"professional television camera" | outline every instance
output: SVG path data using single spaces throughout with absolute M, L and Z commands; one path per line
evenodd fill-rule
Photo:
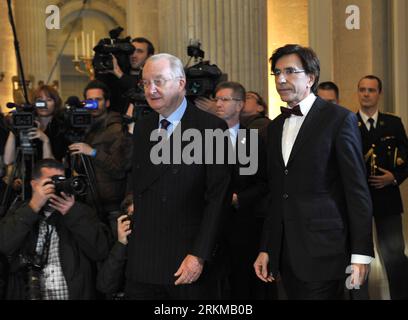
M 135 122 L 139 120 L 145 116 L 151 113 L 153 110 L 148 104 L 145 97 L 144 93 L 141 89 L 135 88 L 133 88 L 129 90 L 124 94 L 124 98 L 130 103 L 134 105 L 133 113 L 132 116 L 124 115 L 123 117 L 125 124 L 130 124 Z
M 46 101 L 41 100 L 37 100 L 34 104 L 24 104 L 20 105 L 13 103 L 7 103 L 7 107 L 10 109 L 16 109 L 12 113 L 12 129 L 17 137 L 19 135 L 20 147 L 25 149 L 26 152 L 33 148 L 31 140 L 29 139 L 28 132 L 32 129 L 36 127 L 35 121 L 35 109 L 47 109 L 47 105 Z
M 187 49 L 188 56 L 190 57 L 190 62 L 194 57 L 196 64 L 185 69 L 187 81 L 186 88 L 186 96 L 192 100 L 194 100 L 199 97 L 211 98 L 218 83 L 227 80 L 227 75 L 223 74 L 221 70 L 215 65 L 211 65 L 209 61 L 204 61 L 205 53 L 201 48 L 201 43 L 197 41 L 191 41 Z
M 99 41 L 98 45 L 94 48 L 95 54 L 93 62 L 93 66 L 96 73 L 105 73 L 113 70 L 113 64 L 112 55 L 114 55 L 118 61 L 120 67 L 123 72 L 129 74 L 131 66 L 130 63 L 129 56 L 134 53 L 135 49 L 131 42 L 131 36 L 124 39 L 118 38 L 124 29 L 120 27 L 114 29 L 109 32 L 110 38 L 106 38 Z
M 93 118 L 89 111 L 98 109 L 98 102 L 94 100 L 88 100 L 82 101 L 77 97 L 73 96 L 68 98 L 65 104 L 64 122 L 67 127 L 65 129 L 65 133 L 66 139 L 72 143 L 79 142 L 83 141 L 88 130 L 91 126 L 93 122 Z

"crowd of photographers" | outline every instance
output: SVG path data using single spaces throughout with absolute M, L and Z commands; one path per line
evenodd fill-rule
M 59 94 L 53 87 L 46 85 L 39 86 L 33 94 L 33 105 L 9 105 L 17 110 L 0 117 L 0 173 L 1 177 L 0 238 L 0 298 L 41 300 L 88 299 L 102 298 L 96 289 L 96 264 L 106 259 L 113 240 L 118 238 L 118 228 L 130 222 L 123 221 L 133 200 L 128 187 L 127 179 L 131 170 L 132 145 L 131 140 L 132 124 L 148 110 L 142 91 L 138 85 L 144 63 L 148 57 L 154 54 L 154 48 L 151 42 L 143 37 L 131 40 L 127 39 L 115 44 L 120 52 L 106 50 L 107 46 L 101 42 L 103 53 L 96 47 L 95 62 L 96 78 L 87 85 L 83 93 L 84 101 L 76 97 L 70 97 L 64 105 Z M 61 214 L 53 214 L 56 210 Z
M 38 86 L 33 95 L 34 104 L 30 106 L 11 105 L 17 109 L 7 115 L 0 115 L 0 299 L 64 300 L 120 298 L 123 291 L 123 270 L 126 260 L 127 236 L 131 233 L 129 216 L 133 215 L 133 196 L 130 183 L 134 124 L 151 111 L 144 96 L 144 90 L 139 86 L 145 61 L 156 52 L 152 43 L 144 38 L 118 40 L 121 29 L 111 32 L 111 38 L 117 39 L 115 47 L 110 49 L 110 42 L 102 40 L 95 49 L 94 67 L 96 72 L 96 80 L 91 81 L 83 91 L 83 101 L 77 97 L 70 97 L 64 104 L 57 90 L 47 85 Z M 221 71 L 215 66 L 200 62 L 199 70 L 209 71 L 202 80 L 193 67 L 186 75 L 194 80 L 185 88 L 193 94 L 197 107 L 215 114 L 216 104 L 203 94 L 216 88 L 214 79 L 220 80 Z M 266 125 L 255 124 L 261 120 L 270 121 L 265 117 L 266 105 L 257 93 L 249 93 L 255 96 L 253 113 L 248 102 L 247 113 L 248 128 L 260 128 Z M 190 46 L 191 56 L 203 58 L 203 51 L 193 52 Z M 260 107 L 264 113 L 257 112 Z

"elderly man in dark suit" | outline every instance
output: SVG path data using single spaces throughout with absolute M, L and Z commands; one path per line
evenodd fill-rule
M 404 127 L 400 118 L 396 116 L 379 112 L 379 103 L 382 91 L 382 80 L 373 75 L 367 75 L 360 80 L 358 86 L 358 96 L 361 108 L 357 114 L 363 143 L 363 152 L 366 161 L 367 173 L 373 205 L 373 212 L 379 247 L 379 253 L 383 259 L 389 283 L 391 299 L 408 299 L 408 260 L 404 253 L 405 249 L 402 222 L 403 207 L 399 185 L 403 183 L 408 176 L 408 139 Z
M 277 89 L 282 100 L 288 104 L 288 108 L 282 108 L 282 114 L 268 126 L 268 179 L 271 192 L 271 200 L 267 219 L 265 223 L 260 253 L 254 265 L 258 277 L 264 281 L 275 281 L 280 275 L 289 299 L 341 299 L 347 268 L 351 263 L 353 270 L 351 285 L 360 285 L 366 277 L 369 265 L 374 257 L 372 239 L 372 211 L 370 195 L 365 177 L 365 170 L 361 147 L 361 140 L 355 114 L 343 108 L 324 101 L 314 95 L 319 80 L 320 68 L 319 60 L 312 50 L 298 45 L 288 45 L 276 50 L 271 59 Z
M 224 121 L 199 109 L 187 102 L 185 95 L 186 78 L 181 60 L 166 53 L 150 57 L 144 66 L 142 83 L 148 103 L 156 111 L 137 123 L 135 127 L 134 137 L 133 185 L 135 212 L 133 223 L 132 235 L 129 240 L 125 293 L 129 299 L 217 299 L 215 271 L 214 272 L 217 243 L 224 212 L 228 204 L 231 171 L 228 164 L 213 164 L 209 162 L 186 164 L 184 160 L 179 163 L 173 157 L 171 163 L 158 163 L 151 157 L 158 142 L 151 141 L 152 132 L 156 130 L 165 134 L 161 143 L 169 143 L 174 151 L 178 134 L 184 135 L 187 130 L 198 132 L 203 138 L 206 131 L 220 129 L 227 132 L 227 126 Z M 202 158 L 206 156 L 203 148 L 199 150 Z M 181 141 L 182 148 L 186 147 L 188 141 Z M 163 148 L 163 157 L 169 156 Z M 229 142 L 226 136 L 225 145 Z

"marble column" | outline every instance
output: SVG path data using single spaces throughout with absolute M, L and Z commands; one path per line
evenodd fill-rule
M 408 2 L 405 0 L 393 0 L 391 3 L 391 11 L 393 24 L 392 25 L 392 46 L 393 50 L 392 55 L 393 87 L 393 91 L 395 107 L 395 113 L 401 117 L 404 123 L 406 130 L 408 130 L 408 83 L 408 63 L 407 59 L 408 53 L 408 38 L 406 34 L 406 31 L 408 27 Z
M 320 80 L 321 82 L 334 80 L 334 60 L 333 62 L 334 54 L 333 31 L 333 25 L 332 12 L 333 10 L 332 1 L 309 0 L 309 32 L 310 38 L 309 45 L 316 53 L 320 59 L 321 69 L 321 73 Z
M 346 27 L 346 20 L 349 16 L 346 12 L 346 8 L 351 4 L 349 0 L 309 0 L 310 45 L 315 49 L 321 61 L 322 71 L 321 81 L 329 80 L 334 81 L 340 88 L 340 103 L 354 111 L 359 108 L 357 96 L 357 83 L 364 75 L 374 74 L 380 77 L 384 82 L 384 96 L 381 102 L 381 109 L 385 111 L 393 111 L 393 106 L 391 71 L 389 67 L 391 59 L 389 50 L 390 44 L 390 36 L 388 20 L 388 15 L 389 6 L 387 0 L 356 0 L 351 3 L 360 10 L 360 29 L 350 30 Z
M 127 6 L 126 10 L 127 16 L 127 32 L 132 38 L 139 37 L 144 37 L 150 40 L 158 51 L 160 50 L 158 41 L 159 37 L 158 20 L 158 0 L 151 0 L 147 1 L 141 0 L 127 0 Z
M 0 84 L 0 111 L 5 112 L 9 110 L 5 108 L 7 103 L 13 101 L 12 84 L 11 80 L 12 76 L 16 75 L 16 63 L 14 47 L 13 40 L 13 35 L 8 21 L 8 10 L 6 1 L 0 1 L 0 19 L 3 23 L 3 29 L 0 33 L 0 72 L 4 72 L 4 77 Z
M 205 59 L 218 66 L 223 72 L 228 74 L 229 80 L 241 82 L 249 90 L 259 91 L 266 99 L 267 97 L 268 56 L 267 47 L 267 19 L 266 0 L 158 0 L 159 16 L 159 43 L 161 52 L 168 52 L 181 58 L 184 63 L 188 62 L 187 49 L 190 39 L 199 39 L 206 54 Z
M 309 46 L 308 12 L 308 0 L 291 0 L 290 2 L 277 0 L 268 0 L 268 59 L 276 49 L 287 44 L 299 44 L 303 46 Z M 275 78 L 273 76 L 269 76 L 269 114 L 271 118 L 274 118 L 280 114 L 280 106 L 285 105 L 286 104 L 281 101 L 280 96 L 276 90 Z M 268 65 L 268 74 L 270 74 L 270 65 Z
M 46 4 L 46 0 L 25 0 L 23 4 L 21 1 L 16 1 L 15 10 L 15 16 L 17 31 L 19 39 L 22 59 L 25 75 L 27 79 L 30 75 L 34 76 L 35 82 L 35 87 L 38 81 L 47 81 L 49 70 L 47 52 L 47 39 L 45 21 L 47 16 L 45 12 Z

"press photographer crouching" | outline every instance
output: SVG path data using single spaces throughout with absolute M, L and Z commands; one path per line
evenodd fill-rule
M 106 226 L 100 222 L 94 211 L 85 205 L 77 202 L 69 187 L 71 183 L 64 183 L 64 168 L 62 164 L 52 159 L 40 160 L 34 168 L 31 182 L 32 190 L 32 198 L 27 202 L 19 205 L 17 209 L 10 209 L 5 218 L 0 221 L 0 254 L 6 255 L 9 259 L 10 266 L 6 298 L 10 300 L 76 300 L 95 299 L 94 263 L 105 259 L 109 251 L 109 236 Z
M 96 80 L 89 83 L 84 92 L 85 99 L 90 100 L 96 100 L 98 103 L 98 108 L 94 110 L 88 110 L 91 114 L 93 122 L 86 135 L 83 142 L 72 143 L 69 147 L 72 156 L 75 156 L 73 161 L 75 170 L 79 173 L 87 175 L 89 179 L 90 187 L 95 187 L 96 194 L 91 194 L 94 192 L 88 192 L 87 203 L 98 210 L 100 218 L 105 222 L 109 222 L 113 234 L 116 235 L 116 221 L 121 211 L 121 203 L 126 193 L 126 182 L 127 172 L 130 171 L 132 144 L 125 133 L 122 122 L 121 114 L 110 111 L 110 94 L 108 89 L 105 84 Z

